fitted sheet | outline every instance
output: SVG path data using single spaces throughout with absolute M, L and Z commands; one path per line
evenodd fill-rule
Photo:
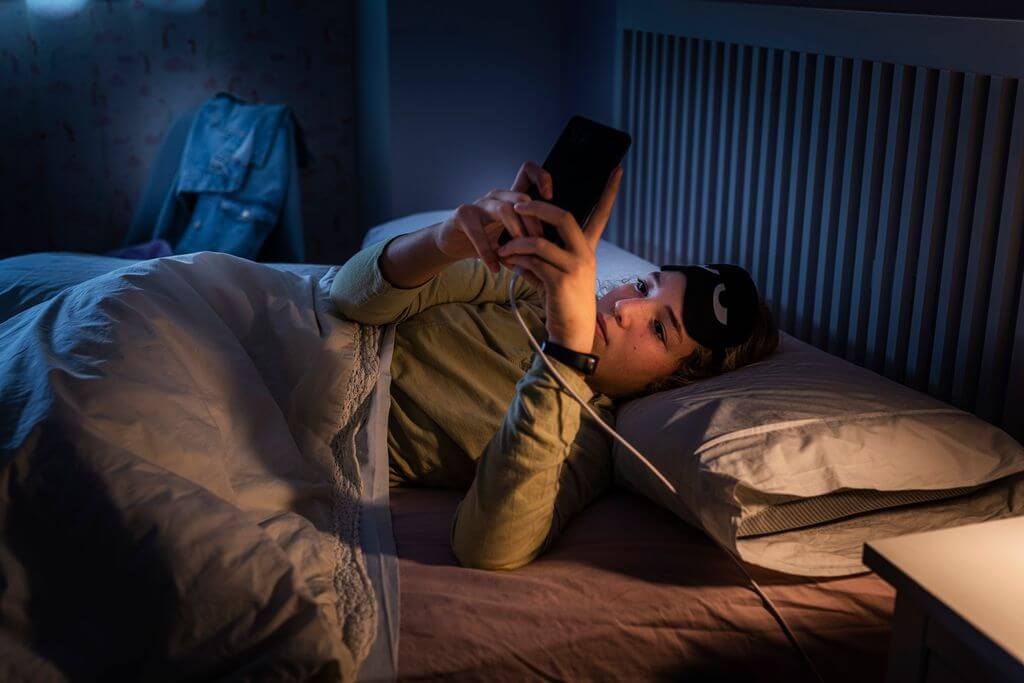
M 581 513 L 546 554 L 527 567 L 507 573 L 460 568 L 448 545 L 451 520 L 462 494 L 458 491 L 398 488 L 389 492 L 400 579 L 399 679 L 445 676 L 458 680 L 598 680 L 699 678 L 703 680 L 814 680 L 794 648 L 734 563 L 702 532 L 636 495 L 615 488 Z M 884 676 L 894 597 L 893 589 L 873 573 L 839 578 L 798 577 L 745 565 L 785 617 L 826 681 L 881 680 Z

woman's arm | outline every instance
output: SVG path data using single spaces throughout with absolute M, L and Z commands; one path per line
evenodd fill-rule
M 542 195 L 551 196 L 550 175 L 536 164 L 528 161 L 520 169 L 512 190 L 494 190 L 471 204 L 462 205 L 443 222 L 365 249 L 345 263 L 336 274 L 331 289 L 331 298 L 344 317 L 368 324 L 398 322 L 428 306 L 446 302 L 503 301 L 507 295 L 508 273 L 502 273 L 496 249 L 498 236 L 505 228 L 515 237 L 544 234 L 538 218 L 530 216 L 519 216 L 512 208 L 515 203 L 530 199 L 525 192 L 532 183 L 541 188 Z M 528 273 L 524 280 L 535 287 L 538 281 Z M 487 278 L 488 267 L 495 277 Z
M 378 261 L 381 275 L 394 287 L 409 289 L 421 286 L 447 267 L 458 260 L 441 251 L 437 246 L 437 232 L 443 225 L 442 222 L 414 232 L 401 235 L 388 242 Z
M 470 303 L 505 302 L 508 296 L 508 287 L 511 272 L 503 269 L 496 275 L 492 274 L 482 262 L 476 259 L 466 259 L 455 262 L 434 275 L 423 284 L 408 289 L 395 286 L 384 277 L 380 263 L 381 257 L 388 246 L 400 238 L 395 238 L 390 242 L 380 242 L 366 248 L 348 260 L 335 275 L 331 287 L 330 296 L 339 314 L 346 318 L 363 324 L 376 325 L 399 323 L 434 305 L 457 302 Z M 538 289 L 522 279 L 516 283 L 515 297 L 522 299 L 537 295 Z
M 518 384 L 515 397 L 498 432 L 491 439 L 478 463 L 474 481 L 458 508 L 453 523 L 450 545 L 463 566 L 495 570 L 515 569 L 529 563 L 545 550 L 559 534 L 567 522 L 611 484 L 611 459 L 609 441 L 568 392 L 564 391 L 538 357 L 529 371 Z M 581 374 L 555 360 L 551 360 L 561 375 L 587 401 L 593 396 Z
M 511 569 L 529 562 L 546 547 L 570 515 L 555 515 L 559 478 L 580 429 L 582 409 L 569 392 L 563 389 L 539 356 L 521 381 L 498 434 L 492 439 L 478 464 L 473 484 L 458 509 L 452 531 L 452 548 L 462 564 L 493 569 Z M 609 218 L 621 180 L 621 168 L 614 170 L 583 234 L 571 213 L 542 201 L 517 203 L 515 211 L 543 219 L 557 227 L 565 243 L 564 249 L 538 236 L 511 239 L 498 253 L 506 264 L 521 266 L 544 284 L 548 339 L 585 354 L 591 351 L 596 323 L 596 302 L 594 292 L 597 244 Z M 551 358 L 559 374 L 586 401 L 594 395 L 581 373 Z M 587 496 L 574 496 L 577 505 L 586 504 Z

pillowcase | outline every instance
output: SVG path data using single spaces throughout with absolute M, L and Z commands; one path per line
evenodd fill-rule
M 657 266 L 621 248 L 602 239 L 599 242 L 596 254 L 597 260 L 597 278 L 599 283 L 608 285 L 616 284 L 626 278 L 658 270 Z M 364 236 L 362 244 L 363 248 L 398 235 L 411 232 L 445 220 L 452 212 L 451 210 L 416 213 L 374 226 Z
M 777 353 L 761 361 L 701 382 L 626 402 L 618 411 L 616 427 L 678 490 L 673 494 L 616 441 L 613 452 L 617 480 L 705 530 L 748 562 L 788 573 L 829 576 L 869 571 L 861 562 L 862 544 L 868 540 L 1024 514 L 1024 448 L 1004 431 L 972 415 L 782 333 Z

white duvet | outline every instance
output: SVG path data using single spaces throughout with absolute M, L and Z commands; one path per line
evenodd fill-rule
M 359 544 L 360 495 L 367 466 L 365 423 L 379 371 L 380 330 L 335 318 L 327 295 L 332 269 L 318 281 L 222 254 L 204 253 L 133 264 L 67 289 L 0 324 L 0 680 L 245 678 L 283 680 L 316 677 L 354 679 L 377 630 L 377 608 Z

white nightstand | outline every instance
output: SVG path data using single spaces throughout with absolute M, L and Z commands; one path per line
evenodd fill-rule
M 1008 519 L 904 536 L 869 543 L 864 547 L 863 561 L 897 590 L 887 677 L 890 682 L 1024 681 L 1024 516 Z

